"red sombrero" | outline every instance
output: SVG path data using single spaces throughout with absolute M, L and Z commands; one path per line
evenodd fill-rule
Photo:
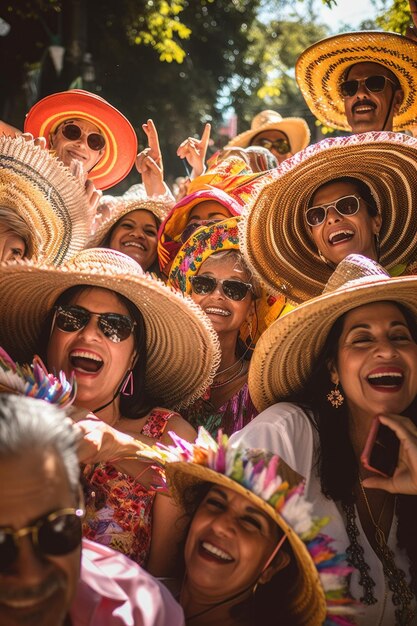
M 98 189 L 107 189 L 118 183 L 128 174 L 132 167 L 137 153 L 137 138 L 133 127 L 123 114 L 101 97 L 84 90 L 74 89 L 68 91 L 56 93 L 42 99 L 32 107 L 26 117 L 24 129 L 35 137 L 44 136 L 49 143 L 50 134 L 65 120 L 75 118 L 83 119 L 97 126 L 105 138 L 106 145 L 103 157 L 88 175 Z

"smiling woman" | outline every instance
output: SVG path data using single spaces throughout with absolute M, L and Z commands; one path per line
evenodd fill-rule
M 79 451 L 80 461 L 84 463 L 83 473 L 86 503 L 85 536 L 119 550 L 158 575 L 168 575 L 174 566 L 181 524 L 176 524 L 178 511 L 171 501 L 147 489 L 148 465 L 137 459 L 138 441 L 171 443 L 168 429 L 190 440 L 194 439 L 196 431 L 174 410 L 199 396 L 211 381 L 218 359 L 218 349 L 214 332 L 204 314 L 191 300 L 182 298 L 141 270 L 140 266 L 126 255 L 111 250 L 91 249 L 81 253 L 59 271 L 47 266 L 38 267 L 22 265 L 4 267 L 2 275 L 1 317 L 4 321 L 0 335 L 1 344 L 23 361 L 28 360 L 30 351 L 41 352 L 49 367 L 74 375 L 77 383 L 76 410 L 74 416 L 84 435 Z
M 416 276 L 392 278 L 376 263 L 358 255 L 350 255 L 340 262 L 322 295 L 295 309 L 272 324 L 265 332 L 255 348 L 249 375 L 249 388 L 257 408 L 262 412 L 246 427 L 231 438 L 234 445 L 266 448 L 281 456 L 292 468 L 306 479 L 306 497 L 312 501 L 314 511 L 331 519 L 328 529 L 339 551 L 346 551 L 353 570 L 350 587 L 352 594 L 364 604 L 358 623 L 364 626 L 373 623 L 383 626 L 417 624 L 417 547 L 413 525 L 417 511 L 417 497 L 398 497 L 376 490 L 367 490 L 362 481 L 372 475 L 369 465 L 362 462 L 363 453 L 374 418 L 381 415 L 406 415 L 416 423 L 417 395 L 417 280 Z M 387 447 L 386 456 L 396 449 L 391 441 Z

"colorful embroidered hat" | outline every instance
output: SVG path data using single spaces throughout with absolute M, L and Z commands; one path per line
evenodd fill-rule
M 285 294 L 291 302 L 299 303 L 320 294 L 333 270 L 321 259 L 311 234 L 311 229 L 305 221 L 305 211 L 314 192 L 318 187 L 337 178 L 346 176 L 356 178 L 368 184 L 382 218 L 380 234 L 380 263 L 389 270 L 414 258 L 417 252 L 417 197 L 414 191 L 417 187 L 417 140 L 404 134 L 388 132 L 382 132 L 327 139 L 313 145 L 281 164 L 279 172 L 274 176 L 268 175 L 269 183 L 262 188 L 252 206 L 248 207 L 241 225 L 241 247 L 245 257 L 255 274 L 271 292 Z
M 404 99 L 398 112 L 393 119 L 394 130 L 402 130 L 415 124 L 417 119 L 416 103 L 417 97 L 417 42 L 396 33 L 371 31 L 362 31 L 339 34 L 322 40 L 307 48 L 300 56 L 296 64 L 296 80 L 309 108 L 321 123 L 338 129 L 350 131 L 345 112 L 344 102 L 339 87 L 348 68 L 357 63 L 370 62 L 379 64 L 393 72 L 399 81 L 404 94 Z
M 160 267 L 162 271 L 167 270 L 174 259 L 182 244 L 181 236 L 188 223 L 189 216 L 195 206 L 206 201 L 212 201 L 221 205 L 219 209 L 222 213 L 228 213 L 227 217 L 239 215 L 243 212 L 243 205 L 230 195 L 219 189 L 212 187 L 208 189 L 202 189 L 186 196 L 173 207 L 159 229 L 158 238 L 158 254 Z
M 260 412 L 277 402 L 283 401 L 301 391 L 308 380 L 334 323 L 342 315 L 360 306 L 376 302 L 389 301 L 405 306 L 413 315 L 417 317 L 417 276 L 408 276 L 393 278 L 377 263 L 360 255 L 350 255 L 338 264 L 322 295 L 303 303 L 271 324 L 262 335 L 255 348 L 251 361 L 248 380 L 251 397 L 255 406 Z
M 110 216 L 102 221 L 95 230 L 88 243 L 88 247 L 100 247 L 108 236 L 113 227 L 119 220 L 133 211 L 140 210 L 144 210 L 153 214 L 160 223 L 164 220 L 172 206 L 172 203 L 164 197 L 152 199 L 147 196 L 145 191 L 143 185 L 134 185 L 135 189 L 131 188 L 121 196 L 103 196 L 99 204 L 98 211 L 100 210 L 100 205 L 107 205 L 110 209 Z
M 348 575 L 350 570 L 345 564 L 343 555 L 337 554 L 331 545 L 332 540 L 319 531 L 329 520 L 312 518 L 312 506 L 303 495 L 303 484 L 295 486 L 294 473 L 275 455 L 259 449 L 244 449 L 230 446 L 227 436 L 220 433 L 216 442 L 204 428 L 200 426 L 195 443 L 189 443 L 173 433 L 169 433 L 174 442 L 173 446 L 158 445 L 151 448 L 144 446 L 137 456 L 153 460 L 155 469 L 159 468 L 159 479 L 154 488 L 161 490 L 167 488 L 177 503 L 183 506 L 187 488 L 200 483 L 213 483 L 233 491 L 248 499 L 252 505 L 260 509 L 275 522 L 286 536 L 298 565 L 298 580 L 291 607 L 297 623 L 312 626 L 339 624 L 352 624 L 348 616 L 355 613 L 348 595 Z
M 60 371 L 57 377 L 53 374 L 49 373 L 40 358 L 35 356 L 31 365 L 26 364 L 22 365 L 15 363 L 5 350 L 0 347 L 0 393 L 10 393 L 22 395 L 44 400 L 52 404 L 65 408 L 72 404 L 76 395 L 76 383 L 72 375 L 68 381 L 64 372 Z
M 146 330 L 147 352 L 147 363 L 145 385 L 152 397 L 164 403 L 168 408 L 185 406 L 201 396 L 212 381 L 219 364 L 219 346 L 217 336 L 209 320 L 198 305 L 143 271 L 140 266 L 128 256 L 113 250 L 98 248 L 84 250 L 60 268 L 44 265 L 36 265 L 28 261 L 0 264 L 1 297 L 0 302 L 0 344 L 20 362 L 29 362 L 38 348 L 37 341 L 42 325 L 57 299 L 65 290 L 77 285 L 99 287 L 111 290 L 122 295 L 132 302 L 142 314 Z
M 0 138 L 0 208 L 10 208 L 27 226 L 27 257 L 56 265 L 63 263 L 83 248 L 87 241 L 95 213 L 90 207 L 83 182 L 73 176 L 69 168 L 65 167 L 62 162 L 51 156 L 49 152 L 20 137 L 15 138 L 4 136 Z
M 239 217 L 234 217 L 208 226 L 203 226 L 197 230 L 193 234 L 180 249 L 172 265 L 168 280 L 168 284 L 188 295 L 192 292 L 190 278 L 198 273 L 203 263 L 213 254 L 227 250 L 239 250 L 239 235 L 238 231 Z M 258 287 L 257 292 L 258 297 L 255 301 L 257 327 L 254 336 L 249 337 L 247 323 L 243 324 L 240 333 L 241 338 L 245 345 L 252 348 L 262 333 L 269 324 L 278 317 L 285 305 L 285 300 L 282 296 L 278 298 L 268 297 L 264 291 Z
M 292 154 L 294 154 L 307 146 L 310 140 L 310 131 L 308 126 L 304 119 L 295 117 L 289 118 L 283 118 L 278 112 L 271 110 L 264 110 L 256 115 L 252 120 L 251 125 L 251 129 L 241 133 L 235 137 L 229 142 L 228 146 L 237 146 L 248 147 L 252 139 L 257 135 L 262 132 L 270 130 L 277 130 L 286 134 L 289 140 Z
M 125 178 L 133 166 L 137 152 L 137 138 L 133 127 L 124 115 L 100 96 L 84 90 L 74 89 L 47 96 L 35 104 L 30 110 L 26 117 L 24 129 L 35 137 L 43 136 L 49 143 L 50 137 L 63 122 L 70 119 L 82 119 L 96 126 L 104 137 L 106 143 L 103 156 L 88 175 L 96 187 L 103 190 L 113 186 Z

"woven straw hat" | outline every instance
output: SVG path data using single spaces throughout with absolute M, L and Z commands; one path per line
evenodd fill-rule
M 0 206 L 9 207 L 26 222 L 32 235 L 27 243 L 29 255 L 34 259 L 40 259 L 46 263 L 58 265 L 70 258 L 85 246 L 89 235 L 94 213 L 90 207 L 83 183 L 72 175 L 69 169 L 45 150 L 20 137 L 14 138 L 3 136 L 0 140 Z
M 339 34 L 322 40 L 307 48 L 300 56 L 296 64 L 296 80 L 309 108 L 321 123 L 338 129 L 350 131 L 345 114 L 344 101 L 340 93 L 339 86 L 347 69 L 356 63 L 365 62 L 378 63 L 395 74 L 399 81 L 404 94 L 404 100 L 393 121 L 393 130 L 401 130 L 413 125 L 417 118 L 416 104 L 417 92 L 417 44 L 413 40 L 395 33 L 371 31 L 363 31 Z
M 88 247 L 97 247 L 101 246 L 115 224 L 123 217 L 133 211 L 140 210 L 145 210 L 150 212 L 161 222 L 164 220 L 172 206 L 172 202 L 165 199 L 151 199 L 146 196 L 146 192 L 143 192 L 142 185 L 135 185 L 135 190 L 130 189 L 121 196 L 103 196 L 99 204 L 107 204 L 111 206 L 111 214 L 109 218 L 100 223 L 88 243 Z
M 249 390 L 255 406 L 260 411 L 299 392 L 306 383 L 323 348 L 330 330 L 337 319 L 345 313 L 363 305 L 383 301 L 393 301 L 406 307 L 417 317 L 417 276 L 391 278 L 383 268 L 373 261 L 360 255 L 350 255 L 338 264 L 323 294 L 302 304 L 277 320 L 263 333 L 254 350 L 249 371 Z
M 286 134 L 290 142 L 291 152 L 294 154 L 307 146 L 310 140 L 310 131 L 308 126 L 304 119 L 295 117 L 283 118 L 278 112 L 271 110 L 264 110 L 252 118 L 251 129 L 243 132 L 232 139 L 227 146 L 235 146 L 248 147 L 252 139 L 261 132 L 269 130 L 277 130 Z
M 113 186 L 125 178 L 130 171 L 135 161 L 137 150 L 137 138 L 133 127 L 123 114 L 101 97 L 84 90 L 74 89 L 47 96 L 35 104 L 30 110 L 26 117 L 24 129 L 35 137 L 43 136 L 49 142 L 51 136 L 60 124 L 69 119 L 81 119 L 95 125 L 104 137 L 106 144 L 103 156 L 90 172 L 88 176 L 97 188 L 103 190 Z
M 304 212 L 313 193 L 319 186 L 336 178 L 346 176 L 358 178 L 367 184 L 370 188 L 382 217 L 382 224 L 380 232 L 380 262 L 387 270 L 409 261 L 417 250 L 417 197 L 415 191 L 417 187 L 417 140 L 403 134 L 385 132 L 373 133 L 323 140 L 284 162 L 276 178 L 263 187 L 253 205 L 247 210 L 242 223 L 241 246 L 245 257 L 261 281 L 274 293 L 282 293 L 297 304 L 320 294 L 332 271 L 320 257 L 312 238 L 310 228 L 305 221 Z
M 64 291 L 73 286 L 82 285 L 105 288 L 127 297 L 143 314 L 146 330 L 148 355 L 146 377 L 146 387 L 151 395 L 169 407 L 185 406 L 202 395 L 212 380 L 219 363 L 219 348 L 216 334 L 204 312 L 192 300 L 173 290 L 143 271 L 139 265 L 129 257 L 116 251 L 99 248 L 84 250 L 61 268 L 43 265 L 36 265 L 27 261 L 0 264 L 0 279 L 2 296 L 0 300 L 0 344 L 20 362 L 30 362 L 37 349 L 37 340 L 43 322 L 57 299 Z

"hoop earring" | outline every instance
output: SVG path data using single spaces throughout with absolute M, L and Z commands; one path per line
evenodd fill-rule
M 129 371 L 123 383 L 122 384 L 121 391 L 120 393 L 125 396 L 132 396 L 134 391 L 134 382 L 132 370 L 129 370 Z M 129 384 L 129 388 L 126 392 L 126 390 Z
M 338 388 L 339 384 L 340 383 L 336 383 L 335 388 L 327 395 L 327 399 L 333 407 L 333 408 L 338 409 L 342 405 L 344 401 L 344 397 Z

